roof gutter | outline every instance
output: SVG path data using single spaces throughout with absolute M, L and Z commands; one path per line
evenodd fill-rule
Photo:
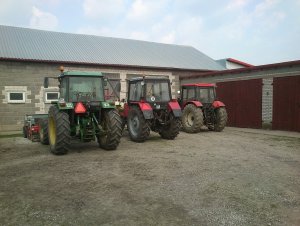
M 181 71 L 200 72 L 205 72 L 203 73 L 209 72 L 213 72 L 213 70 L 190 69 L 186 68 L 182 68 L 164 67 L 147 66 L 133 65 L 129 65 L 113 64 L 109 64 L 91 63 L 81 62 L 65 61 L 45 60 L 30 59 L 12 58 L 6 58 L 0 57 L 0 60 L 6 61 L 23 62 L 42 63 L 64 64 L 77 65 L 78 65 L 99 66 L 107 68 L 108 67 L 117 67 L 121 69 L 123 68 L 126 69 L 128 68 L 137 69 L 166 70 L 171 71 L 169 70 L 176 71 Z
M 226 75 L 231 75 L 245 73 L 259 72 L 262 71 L 274 69 L 287 67 L 291 67 L 300 66 L 300 60 L 295 60 L 297 61 L 292 61 L 279 63 L 271 64 L 256 66 L 249 67 L 245 68 L 241 68 L 228 70 L 218 71 L 202 73 L 197 75 L 183 76 L 182 76 L 178 79 L 182 80 L 198 78 L 205 77 L 219 76 Z

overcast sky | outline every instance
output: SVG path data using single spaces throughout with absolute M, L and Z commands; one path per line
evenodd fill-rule
M 296 60 L 300 60 L 300 0 L 164 0 L 0 0 L 0 24 L 14 26 L 72 33 L 78 33 L 143 40 L 149 41 L 192 46 L 214 59 L 233 58 L 257 65 Z

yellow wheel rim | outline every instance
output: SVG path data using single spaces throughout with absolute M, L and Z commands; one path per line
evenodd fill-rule
M 49 139 L 50 145 L 55 145 L 56 143 L 56 130 L 55 123 L 53 117 L 50 117 L 49 122 Z

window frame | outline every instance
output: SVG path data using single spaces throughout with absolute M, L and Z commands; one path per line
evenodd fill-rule
M 54 102 L 59 100 L 60 96 L 60 95 L 59 91 L 45 91 L 45 100 L 44 98 L 45 103 L 50 103 L 54 101 Z M 48 99 L 48 98 L 47 94 L 53 94 L 54 93 L 58 95 L 58 98 L 56 99 Z
M 26 103 L 26 94 L 25 96 L 26 92 L 24 91 L 7 91 L 7 103 Z M 13 93 L 22 93 L 22 100 L 12 100 L 10 95 Z

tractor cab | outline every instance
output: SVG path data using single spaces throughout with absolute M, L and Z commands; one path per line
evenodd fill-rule
M 184 105 L 189 101 L 199 101 L 203 104 L 212 104 L 216 99 L 215 84 L 209 83 L 197 83 L 195 84 L 186 84 L 182 86 L 181 97 L 181 101 Z
M 106 82 L 102 73 L 98 72 L 93 72 L 71 71 L 67 71 L 61 73 L 58 78 L 59 83 L 60 93 L 60 99 L 66 102 L 73 102 L 71 103 L 80 102 L 99 102 L 104 101 L 104 87 Z M 48 86 L 48 77 L 46 77 L 44 83 L 44 87 L 47 88 Z M 52 78 L 56 78 L 58 77 L 49 77 Z
M 165 108 L 167 104 L 171 99 L 171 95 L 170 82 L 168 78 L 164 77 L 156 77 L 150 76 L 152 77 L 140 77 L 129 80 L 129 87 L 128 104 L 139 102 L 145 102 L 150 104 L 153 109 L 158 109 Z

